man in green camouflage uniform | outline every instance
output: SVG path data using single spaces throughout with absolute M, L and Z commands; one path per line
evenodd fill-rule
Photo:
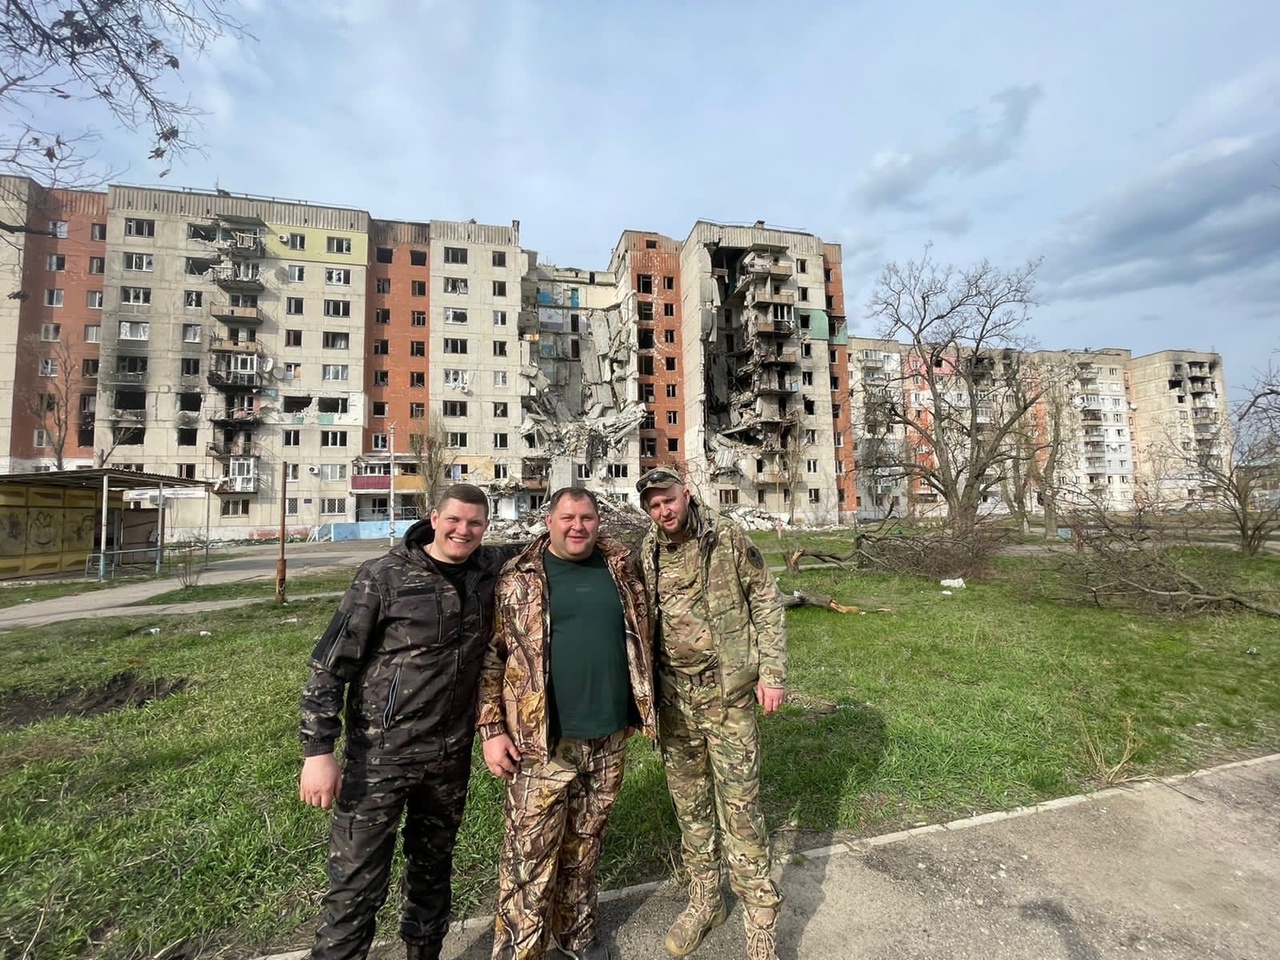
M 410 960 L 437 960 L 449 924 L 452 855 L 468 792 L 478 680 L 490 628 L 494 584 L 503 563 L 522 548 L 480 545 L 488 520 L 488 501 L 482 489 L 458 483 L 446 489 L 431 517 L 410 527 L 402 544 L 361 566 L 314 651 L 302 697 L 300 733 L 305 757 L 298 790 L 303 803 L 333 811 L 328 866 L 329 887 L 311 954 L 312 960 L 360 960 L 366 956 L 375 933 L 375 917 L 386 897 L 397 834 L 403 817 L 404 870 L 400 932 Z M 333 754 L 345 718 L 346 733 L 341 770 Z
M 693 952 L 709 931 L 727 918 L 720 885 L 720 851 L 728 865 L 731 886 L 743 902 L 749 960 L 776 960 L 775 928 L 781 897 L 771 878 L 768 836 L 759 800 L 760 750 L 755 703 L 767 713 L 777 709 L 784 699 L 786 644 L 784 612 L 777 586 L 761 555 L 745 533 L 693 499 L 677 473 L 669 468 L 654 468 L 638 479 L 637 490 L 654 525 L 640 547 L 642 569 L 656 620 L 660 740 L 670 793 L 680 822 L 683 861 L 689 880 L 689 903 L 664 937 L 667 951 L 678 958 Z
M 622 782 L 626 741 L 634 728 L 656 737 L 651 622 L 643 584 L 625 546 L 598 537 L 599 515 L 594 496 L 583 489 L 558 490 L 549 503 L 546 533 L 503 571 L 496 592 L 497 618 L 482 677 L 478 724 L 487 766 L 494 775 L 508 780 L 493 951 L 493 960 L 542 960 L 549 935 L 562 954 L 574 960 L 608 960 L 609 954 L 596 929 L 597 875 L 603 833 Z

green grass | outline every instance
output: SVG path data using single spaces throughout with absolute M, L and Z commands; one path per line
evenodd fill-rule
M 827 593 L 844 602 L 894 611 L 845 616 L 806 607 L 790 612 L 790 703 L 764 721 L 763 800 L 780 840 L 795 832 L 873 834 L 907 825 L 1011 807 L 1090 788 L 1102 774 L 1085 741 L 1094 741 L 1110 764 L 1123 755 L 1130 718 L 1137 747 L 1124 775 L 1159 775 L 1280 747 L 1280 634 L 1274 621 L 1251 615 L 1175 621 L 1042 600 L 1034 581 L 977 583 L 947 598 L 933 581 L 831 570 L 783 577 L 783 587 Z M 292 602 L 287 614 L 263 603 L 196 616 L 86 622 L 10 632 L 0 646 L 0 700 L 16 691 L 48 694 L 131 671 L 145 678 L 189 681 L 181 694 L 94 717 L 50 719 L 0 736 L 0 956 L 38 956 L 115 958 L 151 956 L 182 939 L 189 949 L 252 953 L 304 945 L 309 936 L 324 881 L 327 816 L 297 802 L 296 710 L 307 654 L 335 606 L 332 600 Z M 646 742 L 632 740 L 627 778 L 607 836 L 602 878 L 606 887 L 663 876 L 676 856 L 678 839 L 657 756 Z M 478 763 L 456 861 L 456 901 L 462 912 L 490 903 L 501 828 L 501 788 Z M 1001 578 L 1027 569 L 1021 560 L 1003 559 Z M 395 930 L 388 905 L 382 931 Z

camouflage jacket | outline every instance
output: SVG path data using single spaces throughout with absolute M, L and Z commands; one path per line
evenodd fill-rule
M 494 629 L 485 656 L 481 680 L 477 726 L 482 740 L 507 732 L 524 758 L 546 760 L 550 753 L 548 713 L 550 618 L 543 554 L 550 540 L 544 533 L 501 573 L 496 592 Z M 618 587 L 625 620 L 626 648 L 633 701 L 645 736 L 656 738 L 656 719 L 653 688 L 652 623 L 643 584 L 629 552 L 622 544 L 603 538 L 596 543 Z
M 786 679 L 786 636 L 785 615 L 776 581 L 768 569 L 761 553 L 742 530 L 698 502 L 691 502 L 692 519 L 701 562 L 699 579 L 694 588 L 699 595 L 679 599 L 689 602 L 695 614 L 703 616 L 710 627 L 716 651 L 721 688 L 726 697 L 732 697 L 762 681 L 768 687 L 783 687 Z M 660 607 L 667 599 L 657 595 L 658 573 L 662 547 L 657 528 L 652 527 L 640 546 L 641 564 L 658 631 L 662 626 Z
M 310 672 L 302 694 L 300 736 L 306 756 L 332 752 L 343 726 L 340 714 L 346 717 L 346 754 L 376 754 L 391 758 L 418 758 L 469 748 L 474 736 L 475 701 L 484 647 L 491 629 L 493 589 L 500 569 L 521 547 L 480 546 L 471 556 L 465 582 L 465 602 L 423 549 L 435 536 L 429 521 L 423 520 L 411 526 L 402 542 L 382 557 L 363 563 L 310 658 Z

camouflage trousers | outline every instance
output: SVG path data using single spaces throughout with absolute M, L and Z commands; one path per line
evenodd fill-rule
M 376 758 L 348 758 L 344 764 L 341 788 L 332 819 L 328 871 L 329 886 L 311 954 L 312 960 L 363 960 L 374 938 L 376 915 L 386 899 L 398 828 L 404 815 L 402 846 L 405 862 L 401 895 L 400 938 L 413 944 L 439 944 L 448 930 L 451 897 L 452 854 L 466 801 L 471 767 L 471 750 L 467 750 L 411 763 L 380 761 Z
M 548 931 L 564 948 L 578 949 L 596 937 L 597 877 L 602 840 L 607 821 L 623 780 L 626 736 L 622 731 L 605 737 L 584 740 L 565 738 L 555 745 L 548 762 L 524 761 L 509 784 L 505 805 L 505 836 L 499 864 L 499 887 L 492 960 L 540 960 L 546 954 Z
M 730 702 L 722 694 L 715 669 L 694 677 L 663 669 L 659 678 L 659 720 L 660 740 L 668 786 L 679 821 L 683 862 L 689 875 L 719 884 L 719 851 L 727 863 L 732 888 L 748 907 L 776 907 L 782 899 L 770 876 L 769 838 L 759 800 L 760 744 L 753 693 L 750 689 Z

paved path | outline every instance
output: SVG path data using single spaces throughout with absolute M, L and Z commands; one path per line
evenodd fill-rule
M 786 899 L 778 936 L 780 960 L 1105 960 L 1118 956 L 1167 960 L 1270 960 L 1280 954 L 1280 824 L 1276 814 L 1280 785 L 1280 754 L 1183 777 L 1141 784 L 867 840 L 844 842 L 794 857 L 781 869 L 780 884 Z M 683 904 L 666 888 L 652 885 L 605 894 L 601 907 L 602 928 L 618 960 L 668 960 L 660 938 Z M 456 925 L 446 942 L 443 960 L 489 960 L 491 921 L 486 918 Z M 746 955 L 739 908 L 716 930 L 692 956 L 693 960 L 740 960 Z M 376 960 L 399 960 L 405 955 L 399 943 L 381 943 L 370 956 Z M 278 955 L 278 960 L 301 960 L 305 950 Z
M 131 606 L 162 594 L 181 589 L 181 580 L 173 577 L 122 584 L 109 588 L 29 603 L 22 603 L 0 610 L 0 632 L 27 626 L 35 626 L 75 619 L 130 616 L 154 616 L 219 609 L 244 604 L 244 599 L 140 606 Z M 388 547 L 384 540 L 328 543 L 286 544 L 287 580 L 292 580 L 338 566 L 353 566 L 365 560 L 385 553 Z M 279 551 L 279 544 L 243 547 L 235 557 L 215 562 L 198 578 L 201 585 L 265 579 L 274 582 Z

